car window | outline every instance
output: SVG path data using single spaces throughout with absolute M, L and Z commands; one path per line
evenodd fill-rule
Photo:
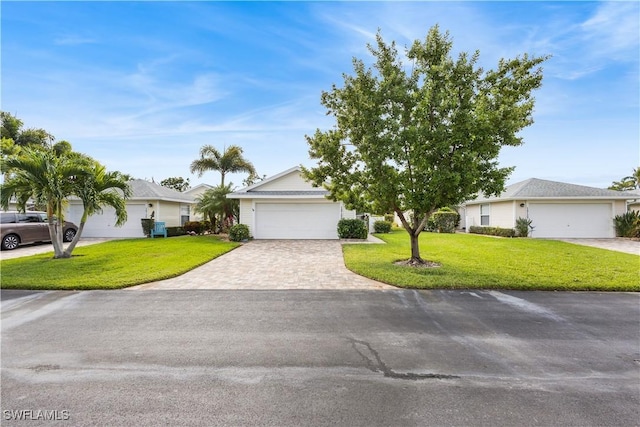
M 18 222 L 23 223 L 38 223 L 42 222 L 42 219 L 39 213 L 19 213 L 18 216 Z
M 5 224 L 11 223 L 15 223 L 16 221 L 16 215 L 13 213 L 0 213 L 0 223 Z

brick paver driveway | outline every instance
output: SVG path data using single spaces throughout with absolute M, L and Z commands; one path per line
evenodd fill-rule
M 327 240 L 258 240 L 249 242 L 234 250 L 217 258 L 206 264 L 176 278 L 135 286 L 127 289 L 250 289 L 254 290 L 271 289 L 398 289 L 391 286 L 368 279 L 351 272 L 345 266 L 340 242 Z

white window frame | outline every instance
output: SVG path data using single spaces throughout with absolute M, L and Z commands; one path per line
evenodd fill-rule
M 483 226 L 490 226 L 490 204 L 481 204 L 480 207 L 480 225 Z

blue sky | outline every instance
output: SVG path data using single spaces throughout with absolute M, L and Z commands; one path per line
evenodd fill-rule
M 211 171 L 199 178 L 189 173 L 189 166 L 203 144 L 241 146 L 260 174 L 270 176 L 298 164 L 311 165 L 304 136 L 333 125 L 320 103 L 320 92 L 342 82 L 342 73 L 352 74 L 351 57 L 370 60 L 365 44 L 373 41 L 378 27 L 386 41 L 395 40 L 401 48 L 423 38 L 434 23 L 449 31 L 456 51 L 480 51 L 480 63 L 486 68 L 494 68 L 499 59 L 524 53 L 554 56 L 544 64 L 544 85 L 536 94 L 535 124 L 523 131 L 525 145 L 502 151 L 500 161 L 503 166 L 516 166 L 509 183 L 534 177 L 605 188 L 640 165 L 640 112 L 639 107 L 640 11 L 639 2 L 117 2 L 1 2 L 1 109 L 16 115 L 29 127 L 44 128 L 60 140 L 69 140 L 76 150 L 91 155 L 110 169 L 157 181 L 174 176 L 189 177 L 192 185 L 204 182 L 217 185 L 220 175 Z M 230 179 L 239 186 L 244 176 L 236 175 Z

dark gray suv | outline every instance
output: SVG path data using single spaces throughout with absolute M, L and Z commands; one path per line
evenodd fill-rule
M 51 242 L 48 226 L 47 215 L 45 212 L 32 211 L 21 212 L 13 211 L 8 212 L 0 212 L 1 248 L 4 250 L 11 250 L 16 248 L 21 244 L 26 244 L 38 242 Z M 75 224 L 65 221 L 63 231 L 63 241 L 68 242 L 74 238 L 78 228 Z

